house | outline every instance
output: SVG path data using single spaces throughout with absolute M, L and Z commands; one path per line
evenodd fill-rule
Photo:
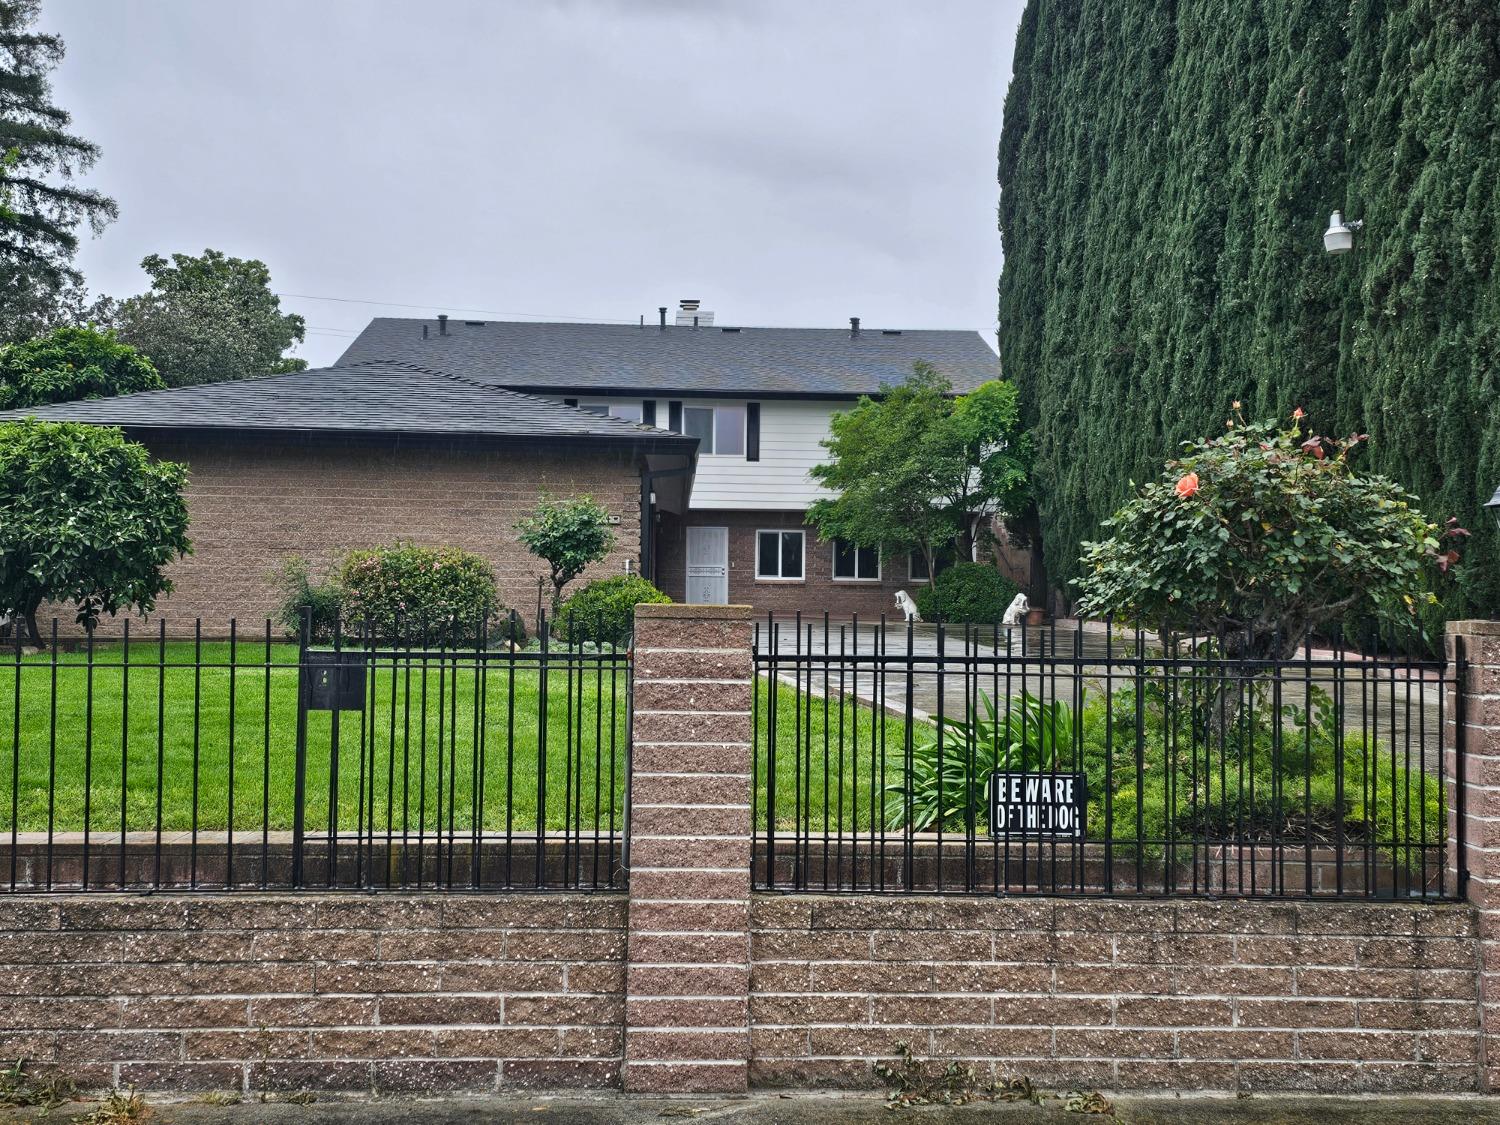
M 692 438 L 577 409 L 412 363 L 375 359 L 282 375 L 52 405 L 3 415 L 118 426 L 158 457 L 188 464 L 187 503 L 193 552 L 169 569 L 175 590 L 156 607 L 172 633 L 191 635 L 198 617 L 207 636 L 222 636 L 233 616 L 242 635 L 257 636 L 282 601 L 274 575 L 290 556 L 304 556 L 318 574 L 346 550 L 404 540 L 458 546 L 479 553 L 494 565 L 504 603 L 534 620 L 540 566 L 518 542 L 513 525 L 543 497 L 591 493 L 617 520 L 615 548 L 587 577 L 602 577 L 632 569 L 641 552 L 642 494 L 650 480 L 656 511 L 684 513 L 697 442 Z M 57 607 L 64 628 L 71 632 L 71 611 Z
M 547 398 L 594 414 L 666 429 L 698 440 L 698 457 L 686 509 L 668 499 L 667 475 L 653 473 L 640 546 L 640 570 L 676 601 L 749 604 L 763 610 L 874 614 L 892 610 L 894 591 L 926 582 L 921 559 L 881 560 L 878 551 L 822 541 L 806 522 L 806 508 L 825 493 L 808 474 L 827 455 L 822 446 L 832 414 L 911 376 L 918 360 L 932 364 L 960 394 L 999 376 L 999 357 L 976 332 L 866 329 L 854 318 L 847 329 L 762 328 L 721 324 L 695 301 L 684 301 L 671 319 L 662 307 L 655 324 L 622 325 L 376 318 L 338 360 L 342 365 L 381 359 L 431 366 L 481 383 Z
M 288 557 L 304 556 L 318 574 L 348 549 L 404 540 L 458 546 L 485 556 L 495 566 L 504 603 L 534 620 L 541 566 L 517 541 L 514 524 L 544 496 L 591 494 L 617 519 L 615 549 L 583 579 L 640 570 L 676 601 L 750 604 L 762 610 L 871 615 L 892 611 L 894 591 L 926 582 L 921 559 L 881 560 L 878 551 L 822 541 L 806 522 L 807 507 L 824 493 L 810 478 L 834 413 L 911 376 L 917 361 L 928 361 L 962 393 L 998 376 L 998 356 L 975 332 L 922 330 L 794 329 L 715 325 L 713 314 L 685 301 L 671 323 L 623 325 L 375 318 L 332 367 L 289 374 L 54 405 L 10 414 L 119 426 L 158 456 L 188 463 L 192 555 L 171 567 L 174 592 L 157 607 L 178 629 L 196 617 L 220 632 L 231 614 L 252 631 L 277 609 L 281 597 L 274 576 Z

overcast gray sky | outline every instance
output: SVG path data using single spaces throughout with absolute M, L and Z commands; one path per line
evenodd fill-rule
M 104 153 L 89 182 L 117 199 L 122 217 L 79 254 L 91 290 L 123 297 L 145 286 L 138 264 L 147 253 L 215 249 L 267 261 L 279 292 L 408 304 L 416 309 L 284 297 L 312 326 L 299 352 L 315 364 L 331 361 L 370 316 L 485 310 L 490 314 L 632 321 L 682 297 L 701 297 L 722 323 L 834 327 L 859 314 L 866 325 L 974 329 L 993 340 L 1000 243 L 996 228 L 995 152 L 1021 0 L 145 0 L 44 0 L 41 25 L 66 37 L 67 56 L 54 81 L 57 100 Z

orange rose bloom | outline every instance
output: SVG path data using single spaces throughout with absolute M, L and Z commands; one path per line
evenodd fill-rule
M 1176 483 L 1175 490 L 1178 496 L 1186 498 L 1195 494 L 1199 488 L 1199 479 L 1196 473 L 1190 472 L 1184 476 Z

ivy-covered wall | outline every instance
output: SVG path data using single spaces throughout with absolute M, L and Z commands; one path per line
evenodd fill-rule
M 1449 613 L 1500 612 L 1500 537 L 1482 507 L 1500 480 L 1500 7 L 1494 0 L 1031 0 L 1020 27 L 999 155 L 1005 266 L 1000 283 L 1000 342 L 1003 367 L 1019 384 L 1039 449 L 1036 473 L 1049 567 L 1056 582 L 1076 577 L 1081 541 L 1098 537 L 1100 522 L 1183 441 L 1221 428 L 1234 398 L 1256 415 L 1285 414 L 1301 404 L 1321 430 L 1372 435 L 1366 463 L 1414 489 L 1434 519 L 1456 515 L 1475 535 L 1448 607 Z M 1325 254 L 1320 236 L 1334 207 L 1367 223 L 1350 255 Z

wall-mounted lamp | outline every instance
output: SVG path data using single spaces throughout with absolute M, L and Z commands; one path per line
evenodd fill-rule
M 1495 519 L 1497 526 L 1500 526 L 1500 487 L 1497 487 L 1494 494 L 1484 507 Z
M 1335 210 L 1330 217 L 1329 226 L 1323 236 L 1326 251 L 1335 254 L 1342 254 L 1353 250 L 1354 232 L 1360 230 L 1364 224 L 1363 220 L 1357 220 L 1348 223 L 1344 221 L 1341 211 Z

